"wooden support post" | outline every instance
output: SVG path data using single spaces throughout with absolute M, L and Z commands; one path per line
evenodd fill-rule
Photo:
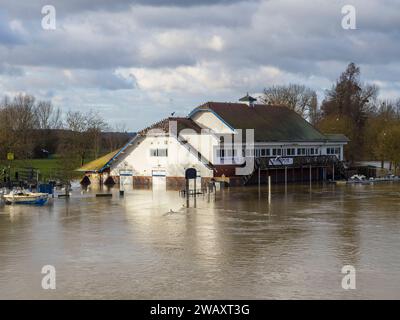
M 186 179 L 186 185 L 185 187 L 186 191 L 185 189 L 186 197 L 186 206 L 188 209 L 190 204 L 189 201 L 189 179 Z
M 121 179 L 121 175 L 120 174 L 119 185 L 119 194 L 122 198 L 124 195 L 124 182 L 123 180 L 125 179 Z
M 69 196 L 69 182 L 68 180 L 65 186 L 65 197 L 68 198 Z
M 196 184 L 197 176 L 194 180 L 194 208 L 196 208 L 197 193 L 196 188 Z
M 335 181 L 335 166 L 333 163 L 332 168 L 332 173 L 333 171 L 332 176 L 332 181 Z
M 217 195 L 216 194 L 217 188 L 215 182 L 213 184 L 214 197 L 214 201 L 216 201 Z
M 268 203 L 271 204 L 271 176 L 268 176 Z
M 260 174 L 260 166 L 258 169 L 258 195 L 260 199 L 261 194 L 260 185 L 260 177 L 261 179 Z
M 285 193 L 287 193 L 287 168 L 285 165 Z

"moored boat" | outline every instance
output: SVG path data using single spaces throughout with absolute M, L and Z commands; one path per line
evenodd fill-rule
M 45 204 L 48 200 L 48 194 L 44 193 L 36 193 L 24 191 L 12 191 L 12 192 L 3 196 L 4 200 L 6 204 L 20 204 L 37 205 L 41 205 Z

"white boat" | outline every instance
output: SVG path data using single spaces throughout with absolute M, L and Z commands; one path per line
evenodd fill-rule
M 48 200 L 48 194 L 46 193 L 36 193 L 25 191 L 13 191 L 10 193 L 2 196 L 6 204 L 22 204 L 41 205 L 45 204 Z

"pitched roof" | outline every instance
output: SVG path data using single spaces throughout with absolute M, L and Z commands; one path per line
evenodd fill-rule
M 191 119 L 190 118 L 174 117 L 169 117 L 151 125 L 140 131 L 139 134 L 142 135 L 146 134 L 149 130 L 158 129 L 159 129 L 167 133 L 169 132 L 169 125 L 171 121 L 176 121 L 177 125 L 177 133 L 180 133 L 181 130 L 187 129 L 191 129 L 195 131 L 196 133 L 200 133 L 201 131 L 201 127 Z
M 119 150 L 115 150 L 88 163 L 77 169 L 76 170 L 76 171 L 85 172 L 97 172 L 101 171 L 110 160 L 117 154 Z
M 255 104 L 253 108 L 241 103 L 231 103 L 209 102 L 200 106 L 193 110 L 190 116 L 199 111 L 210 111 L 214 113 L 231 127 L 235 129 L 254 129 L 255 141 L 292 141 L 296 142 L 309 141 L 326 141 L 327 137 L 320 132 L 295 112 L 284 106 Z
M 337 142 L 348 142 L 351 140 L 348 138 L 343 134 L 324 134 L 326 137 L 328 141 Z
M 257 99 L 253 97 L 249 96 L 248 92 L 247 95 L 239 99 L 239 101 L 245 101 L 252 102 L 257 101 Z

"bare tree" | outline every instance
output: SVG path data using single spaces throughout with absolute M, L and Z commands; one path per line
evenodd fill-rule
M 288 84 L 290 85 L 274 86 L 264 89 L 264 93 L 261 99 L 263 103 L 275 105 L 283 105 L 288 107 L 296 112 L 304 118 L 311 118 L 316 115 L 317 109 L 317 96 L 315 92 L 311 89 L 305 86 L 296 84 Z
M 35 100 L 33 96 L 23 94 L 19 94 L 12 99 L 4 98 L 2 102 L 0 118 L 0 126 L 1 130 L 0 139 L 2 151 L 3 154 L 7 152 L 12 152 L 19 156 L 24 158 L 32 156 L 34 147 L 34 131 L 37 126 L 37 121 L 34 110 Z
M 67 129 L 68 129 L 74 132 L 84 132 L 87 128 L 86 115 L 79 111 L 74 112 L 70 111 L 66 113 L 66 121 Z
M 104 131 L 108 130 L 109 126 L 107 124 L 97 112 L 90 111 L 87 115 L 87 132 L 90 137 L 91 141 L 93 142 L 93 146 L 94 158 L 96 158 L 99 156 L 101 140 L 101 133 Z
M 38 125 L 40 129 L 50 129 L 50 119 L 52 112 L 53 107 L 52 106 L 51 102 L 47 101 L 39 101 L 36 106 L 35 112 L 37 117 Z
M 99 154 L 101 141 L 101 133 L 108 128 L 107 124 L 98 113 L 91 111 L 84 113 L 77 111 L 73 112 L 71 111 L 66 114 L 66 125 L 69 132 L 65 132 L 63 147 L 61 151 L 69 150 L 70 155 L 76 154 L 80 160 L 80 165 L 84 164 L 85 160 L 90 154 L 95 158 L 97 158 Z
M 107 147 L 107 148 L 110 152 L 115 150 L 119 148 L 127 142 L 131 137 L 127 132 L 127 128 L 125 123 L 121 122 L 114 125 L 113 129 L 112 127 L 112 132 L 108 132 L 105 136 L 105 143 Z
M 62 126 L 62 116 L 61 109 L 56 108 L 52 105 L 51 101 L 40 101 L 36 104 L 35 111 L 36 115 L 39 129 L 60 129 Z

